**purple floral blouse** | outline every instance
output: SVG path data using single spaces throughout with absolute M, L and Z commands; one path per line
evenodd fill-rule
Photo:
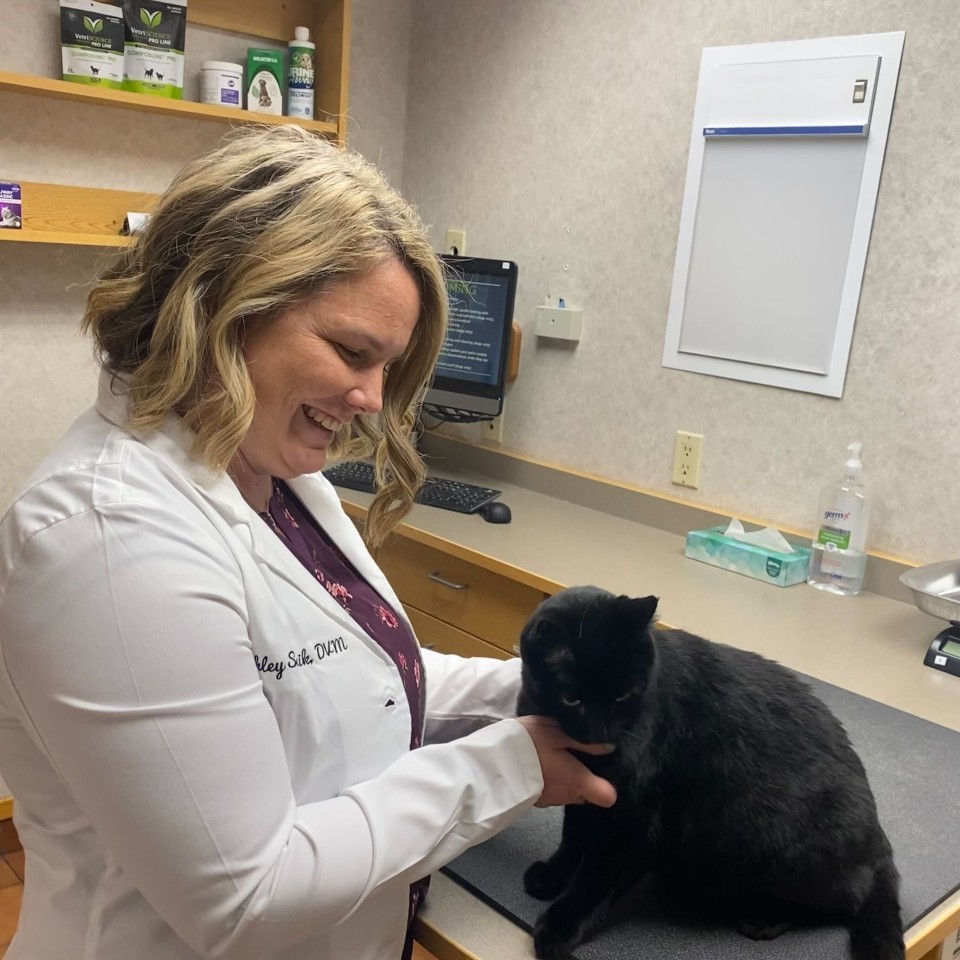
M 260 515 L 303 565 L 366 633 L 388 654 L 398 670 L 409 705 L 411 720 L 410 750 L 422 745 L 426 690 L 420 649 L 412 633 L 392 608 L 361 575 L 305 508 L 287 484 L 274 477 L 272 493 L 267 510 Z M 429 877 L 412 885 L 409 918 L 411 922 L 426 893 Z M 401 960 L 409 960 L 412 953 L 412 929 L 408 924 L 408 934 Z

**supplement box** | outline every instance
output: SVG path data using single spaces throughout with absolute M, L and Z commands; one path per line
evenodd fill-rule
M 21 188 L 20 184 L 11 182 L 0 182 L 0 228 L 11 229 L 20 229 L 22 225 L 22 215 Z
M 67 81 L 113 89 L 121 89 L 124 69 L 124 30 L 123 11 L 117 6 L 92 0 L 60 0 L 60 30 L 62 61 L 62 78 Z
M 249 48 L 247 52 L 247 67 L 246 76 L 247 98 L 246 108 L 250 111 L 282 116 L 283 112 L 284 53 L 279 50 Z
M 790 553 L 784 553 L 724 536 L 725 526 L 717 526 L 708 529 L 688 532 L 686 539 L 685 556 L 765 582 L 783 587 L 806 581 L 810 554 L 810 548 L 798 546 Z
M 123 0 L 125 38 L 123 88 L 128 91 L 179 100 L 183 98 L 184 53 L 186 40 L 187 0 L 152 0 L 149 9 L 138 0 Z

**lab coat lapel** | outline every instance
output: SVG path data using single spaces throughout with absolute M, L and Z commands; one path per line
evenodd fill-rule
M 251 508 L 247 507 L 248 516 L 242 520 L 248 532 L 251 551 L 257 559 L 299 591 L 342 629 L 370 644 L 371 640 L 357 623 L 304 566 L 298 558 Z M 328 526 L 321 520 L 321 525 Z

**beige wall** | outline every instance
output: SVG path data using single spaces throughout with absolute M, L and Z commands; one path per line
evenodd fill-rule
M 407 95 L 413 11 L 413 0 L 352 0 L 352 29 L 349 107 L 350 122 L 348 136 L 350 146 L 378 165 L 393 185 L 400 187 L 404 171 L 404 142 L 407 113 Z
M 446 226 L 466 227 L 472 253 L 514 257 L 522 267 L 517 316 L 525 332 L 521 377 L 510 391 L 504 446 L 538 458 L 801 529 L 810 527 L 821 482 L 836 471 L 848 439 L 861 439 L 876 506 L 871 546 L 921 561 L 960 555 L 960 493 L 950 474 L 960 434 L 953 391 L 960 336 L 954 308 L 960 304 L 960 167 L 950 142 L 960 108 L 943 90 L 943 78 L 952 76 L 953 1 L 836 0 L 798 7 L 783 0 L 717 0 L 713 2 L 546 0 L 463 2 L 354 0 L 351 69 L 351 140 L 419 205 L 439 244 Z M 660 366 L 700 51 L 702 46 L 892 30 L 908 33 L 844 398 L 834 400 L 668 370 Z M 94 373 L 88 348 L 75 333 L 86 281 L 103 255 L 89 250 L 6 243 L 0 249 L 0 378 L 8 412 L 0 421 L 0 509 L 93 393 Z M 0 93 L 8 136 L 0 139 L 0 176 L 158 190 L 181 161 L 215 144 L 222 127 Z M 55 3 L 38 16 L 36 0 L 7 0 L 6 68 L 56 76 L 59 71 Z M 535 342 L 532 309 L 559 275 L 565 275 L 586 309 L 586 334 L 576 350 Z M 705 433 L 702 488 L 690 493 L 668 483 L 674 431 L 680 428 Z M 188 58 L 236 57 L 247 42 L 231 34 L 194 32 Z
M 839 470 L 847 441 L 859 439 L 876 506 L 869 546 L 921 562 L 960 556 L 960 487 L 952 477 L 960 433 L 956 387 L 960 361 L 960 163 L 953 131 L 960 126 L 960 101 L 944 93 L 942 79 L 955 75 L 956 0 L 838 0 L 797 5 L 793 0 L 535 0 L 471 3 L 419 0 L 415 6 L 403 188 L 435 226 L 438 246 L 448 225 L 467 228 L 470 253 L 515 259 L 521 267 L 517 317 L 524 331 L 521 376 L 509 391 L 503 445 L 531 456 L 720 508 L 810 530 L 821 484 Z M 701 49 L 708 46 L 900 30 L 906 30 L 905 49 L 844 395 L 836 400 L 665 369 L 661 361 Z M 537 342 L 532 331 L 534 309 L 564 266 L 585 309 L 585 335 L 576 350 Z M 702 486 L 692 493 L 669 483 L 675 430 L 704 433 Z

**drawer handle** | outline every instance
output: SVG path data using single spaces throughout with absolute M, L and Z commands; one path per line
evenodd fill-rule
M 458 584 L 445 579 L 437 572 L 432 572 L 428 574 L 429 579 L 443 586 L 456 590 L 468 589 L 469 585 L 468 583 Z

